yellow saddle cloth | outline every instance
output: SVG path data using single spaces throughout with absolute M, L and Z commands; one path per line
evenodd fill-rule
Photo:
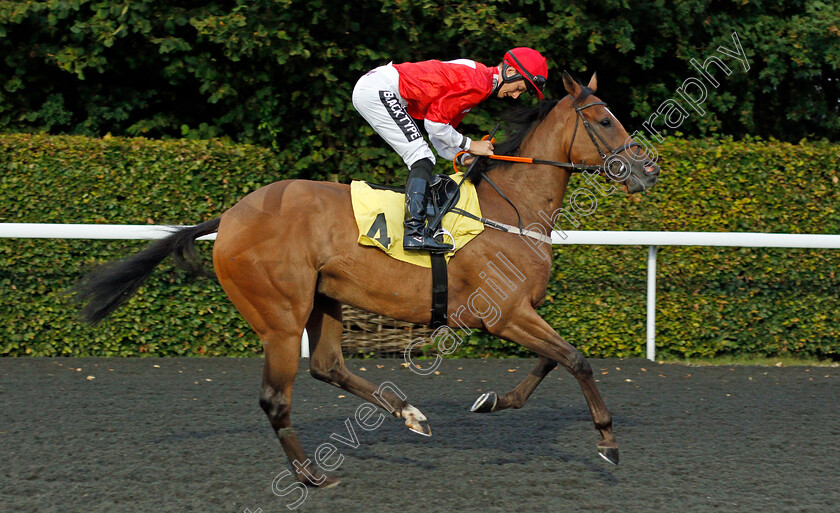
M 404 194 L 392 191 L 375 189 L 362 181 L 352 181 L 351 186 L 351 201 L 359 233 L 358 244 L 378 247 L 394 258 L 415 265 L 431 268 L 431 260 L 427 251 L 403 251 L 405 199 Z M 447 261 L 458 250 L 483 231 L 484 227 L 481 222 L 450 212 L 442 219 L 442 227 L 454 237 L 454 251 L 444 254 Z M 481 213 L 477 193 L 472 182 L 465 180 L 460 189 L 460 196 L 456 206 L 481 218 Z M 459 183 L 464 173 L 455 173 L 449 177 Z M 451 243 L 448 237 L 444 236 L 443 240 Z

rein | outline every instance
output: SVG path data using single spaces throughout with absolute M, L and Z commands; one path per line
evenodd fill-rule
M 468 177 L 479 157 L 483 157 L 495 160 L 534 165 L 547 165 L 568 170 L 570 173 L 583 172 L 603 172 L 612 178 L 621 177 L 626 170 L 624 163 L 619 161 L 619 172 L 614 176 L 611 172 L 611 158 L 634 147 L 641 147 L 641 144 L 632 141 L 616 148 L 611 148 L 608 142 L 597 132 L 583 115 L 582 111 L 590 107 L 598 105 L 606 106 L 605 102 L 593 102 L 580 106 L 573 99 L 572 103 L 576 113 L 575 124 L 568 152 L 568 162 L 561 162 L 534 158 L 503 155 L 476 156 L 466 173 L 464 178 Z M 500 196 L 512 206 L 518 217 L 518 228 L 484 218 L 479 218 L 461 209 L 453 208 L 451 211 L 481 222 L 486 226 L 503 231 L 527 236 L 546 243 L 551 243 L 550 237 L 522 228 L 521 214 L 513 203 L 482 170 L 481 175 L 497 192 Z M 587 165 L 583 160 L 581 164 L 572 163 L 571 154 L 580 121 L 603 161 L 602 165 Z M 453 166 L 457 172 L 457 158 L 468 151 L 461 151 L 453 159 Z M 493 140 L 493 136 L 498 128 L 498 123 L 489 136 L 483 138 Z
M 485 157 L 494 160 L 505 161 L 519 163 L 543 165 L 549 165 L 562 168 L 569 169 L 572 173 L 576 172 L 591 171 L 599 171 L 604 166 L 594 165 L 578 164 L 538 159 L 527 157 L 519 157 L 503 155 L 490 155 Z
M 605 102 L 593 102 L 579 107 L 573 100 L 573 104 L 577 115 L 569 148 L 567 153 L 569 162 L 562 162 L 526 157 L 520 157 L 504 155 L 490 155 L 485 157 L 494 160 L 504 161 L 527 164 L 546 165 L 567 169 L 572 173 L 587 171 L 592 171 L 609 173 L 607 159 L 634 147 L 641 147 L 641 143 L 629 142 L 615 149 L 611 148 L 608 142 L 592 127 L 590 122 L 583 116 L 582 111 L 592 106 L 601 105 L 607 106 Z M 604 163 L 600 165 L 587 165 L 584 160 L 580 165 L 571 162 L 571 152 L 576 136 L 578 126 L 581 121 L 586 131 Z M 602 149 L 601 144 L 607 149 Z M 620 171 L 623 171 L 623 163 Z

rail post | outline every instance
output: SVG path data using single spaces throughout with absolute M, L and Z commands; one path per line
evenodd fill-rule
M 655 314 L 656 292 L 656 266 L 657 246 L 649 245 L 647 276 L 647 326 L 646 349 L 647 360 L 655 361 Z

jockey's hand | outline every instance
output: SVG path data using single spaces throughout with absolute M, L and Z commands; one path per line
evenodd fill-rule
M 494 148 L 493 143 L 489 140 L 482 140 L 478 141 L 472 140 L 468 151 L 471 155 L 478 156 L 484 156 L 493 155 Z

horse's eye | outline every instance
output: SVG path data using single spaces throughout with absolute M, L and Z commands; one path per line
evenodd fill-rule
M 603 127 L 610 127 L 611 125 L 611 121 L 607 118 L 604 119 L 600 121 L 600 123 Z

